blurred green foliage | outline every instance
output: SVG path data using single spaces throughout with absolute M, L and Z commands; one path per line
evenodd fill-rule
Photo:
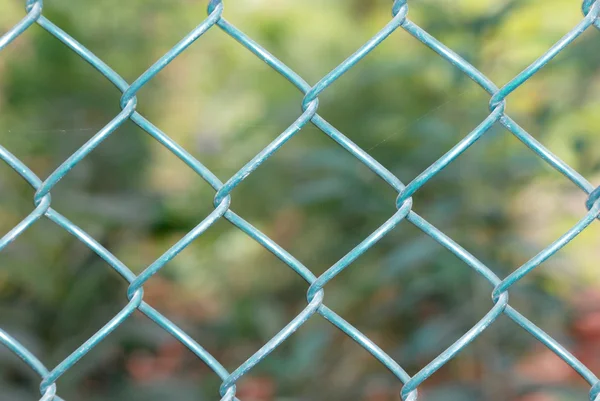
M 319 113 L 406 183 L 436 160 L 487 116 L 489 97 L 461 73 L 404 32 L 399 31 L 320 96 Z M 497 126 L 414 196 L 414 209 L 489 265 L 499 276 L 505 276 L 573 225 L 585 213 L 584 195 L 508 133 Z M 489 285 L 440 246 L 407 223 L 401 225 L 326 287 L 325 303 L 374 340 L 412 374 L 416 372 L 472 326 L 492 305 Z M 299 116 L 302 93 L 215 27 L 149 83 L 138 95 L 138 110 L 225 181 Z M 307 126 L 232 193 L 232 209 L 275 240 L 319 275 L 394 213 L 395 192 L 315 127 Z M 213 190 L 182 163 L 132 123 L 125 124 L 63 179 L 52 192 L 53 207 L 88 232 L 138 273 L 212 211 Z M 232 371 L 304 308 L 307 286 L 289 268 L 225 221 L 220 221 L 146 284 L 146 300 L 182 327 Z M 0 254 L 0 324 L 29 347 L 51 368 L 103 325 L 126 303 L 126 283 L 95 255 L 49 221 L 39 222 Z M 118 112 L 120 94 L 99 73 L 36 25 L 0 53 L 0 142 L 44 178 Z M 467 59 L 499 85 L 507 82 L 581 20 L 579 4 L 560 0 L 418 0 L 410 3 L 410 18 Z M 68 400 L 214 400 L 220 384 L 216 376 L 151 322 L 136 314 L 58 381 L 59 395 Z M 390 2 L 382 0 L 227 1 L 224 16 L 313 84 L 355 50 L 390 19 Z M 592 182 L 600 183 L 600 59 L 598 31 L 587 33 L 508 98 L 508 113 L 533 135 Z M 400 383 L 362 349 L 317 316 L 240 382 L 241 400 L 397 400 Z M 186 1 L 87 1 L 47 0 L 43 13 L 130 81 L 134 79 L 204 18 L 206 3 Z M 542 400 L 588 399 L 584 381 L 567 376 L 546 383 L 522 366 L 541 352 L 532 338 L 503 319 L 425 384 L 423 393 L 427 401 L 524 400 L 527 394 L 542 394 Z M 596 261 L 600 258 L 600 228 L 595 225 L 515 288 L 510 303 L 559 340 L 581 346 L 573 321 L 579 316 L 574 294 L 598 285 Z M 33 209 L 33 190 L 6 166 L 0 165 L 0 232 L 7 232 Z M 35 399 L 37 380 L 9 351 L 0 350 L 0 391 L 4 401 Z M 6 31 L 24 15 L 22 1 L 1 0 L 0 32 Z

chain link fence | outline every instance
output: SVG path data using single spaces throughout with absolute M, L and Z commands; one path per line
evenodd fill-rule
M 224 18 L 224 3 L 220 0 L 211 0 L 208 5 L 208 17 L 131 84 L 67 33 L 43 16 L 43 0 L 28 0 L 26 4 L 27 15 L 16 25 L 0 37 L 0 51 L 36 23 L 90 64 L 123 93 L 119 103 L 123 110 L 43 181 L 20 160 L 0 145 L 0 158 L 35 189 L 34 211 L 0 239 L 0 252 L 44 216 L 71 234 L 99 256 L 129 283 L 127 294 L 128 304 L 101 329 L 54 368 L 48 369 L 39 359 L 7 332 L 0 330 L 0 341 L 41 376 L 41 401 L 58 400 L 57 380 L 123 322 L 137 309 L 182 343 L 210 367 L 221 378 L 220 398 L 225 401 L 236 400 L 236 383 L 313 316 L 320 315 L 346 334 L 378 360 L 403 383 L 401 398 L 406 401 L 419 400 L 418 387 L 482 333 L 503 313 L 561 358 L 590 384 L 589 400 L 600 400 L 600 382 L 596 375 L 559 343 L 509 305 L 509 289 L 576 237 L 600 216 L 600 187 L 596 188 L 581 175 L 547 149 L 513 120 L 506 112 L 506 98 L 585 31 L 593 28 L 600 29 L 600 1 L 584 0 L 582 7 L 584 17 L 576 26 L 528 67 L 502 87 L 497 86 L 474 66 L 409 19 L 409 6 L 406 0 L 397 0 L 392 4 L 392 20 L 359 49 L 314 85 L 309 85 L 304 79 Z M 448 62 L 448 68 L 458 68 L 491 96 L 488 117 L 444 155 L 406 185 L 318 114 L 319 95 L 398 29 L 405 30 Z M 538 156 L 586 193 L 588 197 L 579 222 L 555 241 L 503 280 L 466 250 L 412 210 L 412 195 L 489 131 L 491 127 L 499 124 L 503 126 Z M 490 284 L 493 304 L 488 313 L 464 335 L 417 373 L 410 375 L 382 349 L 323 303 L 325 286 L 404 220 L 411 223 L 439 243 Z M 300 117 L 235 174 L 223 183 L 199 161 L 136 111 L 138 91 L 209 29 L 220 29 L 284 77 L 304 94 Z M 139 275 L 135 274 L 91 236 L 51 207 L 51 190 L 65 175 L 127 120 L 131 120 L 179 158 L 214 189 L 214 211 Z M 319 277 L 267 236 L 231 210 L 231 192 L 307 124 L 313 124 L 376 174 L 398 193 L 396 200 L 397 211 L 382 225 Z M 223 217 L 279 258 L 308 283 L 307 306 L 275 336 L 231 373 L 193 338 L 144 301 L 144 284 L 155 274 L 217 221 Z

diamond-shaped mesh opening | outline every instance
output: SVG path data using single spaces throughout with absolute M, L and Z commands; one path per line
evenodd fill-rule
M 321 273 L 333 264 L 371 233 L 394 213 L 394 191 L 375 174 L 314 127 L 308 127 L 300 132 L 233 191 L 232 210 L 245 208 L 244 218 L 263 229 L 275 241 L 305 264 L 315 274 Z M 308 242 L 312 244 L 311 250 L 299 245 Z
M 153 108 L 147 116 L 182 146 L 210 169 L 224 182 L 244 166 L 248 161 L 286 129 L 302 112 L 298 104 L 302 98 L 301 93 L 290 83 L 225 34 L 216 30 L 210 30 L 198 43 L 182 54 L 152 80 L 156 87 L 144 87 L 140 92 L 140 100 L 147 96 Z M 174 100 L 170 102 L 160 101 L 161 97 Z
M 13 55 L 7 55 L 3 62 L 2 107 L 4 112 L 0 124 L 2 128 L 5 146 L 16 152 L 20 149 L 25 149 L 29 155 L 52 157 L 43 171 L 35 171 L 39 174 L 48 174 L 109 121 L 119 112 L 119 106 L 112 101 L 118 93 L 111 84 L 83 60 L 49 34 L 39 27 L 33 26 L 23 37 L 23 48 Z M 36 141 L 26 140 L 34 134 Z M 25 120 L 16 117 L 20 115 L 27 115 Z
M 496 126 L 485 136 L 437 175 L 414 196 L 417 200 L 420 191 L 431 190 L 433 194 L 421 199 L 421 206 L 417 211 L 441 230 L 485 260 L 494 261 L 494 266 L 501 267 L 520 265 L 554 240 L 578 221 L 585 212 L 585 194 L 562 175 L 538 157 L 520 141 L 500 126 Z M 436 191 L 446 187 L 445 197 L 435 197 Z M 551 233 L 542 227 L 563 227 Z M 543 236 L 545 241 L 531 240 Z M 540 247 L 531 247 L 536 241 Z

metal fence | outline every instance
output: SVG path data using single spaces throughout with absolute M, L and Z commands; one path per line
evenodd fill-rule
M 41 378 L 41 401 L 62 400 L 57 394 L 57 380 L 137 309 L 185 345 L 211 368 L 222 380 L 220 391 L 221 400 L 236 400 L 236 382 L 280 345 L 313 315 L 319 314 L 349 336 L 376 358 L 404 384 L 400 395 L 404 401 L 418 400 L 418 387 L 484 331 L 503 313 L 560 357 L 591 385 L 590 400 L 600 400 L 600 382 L 596 376 L 559 343 L 509 305 L 509 289 L 574 238 L 600 216 L 600 187 L 595 189 L 585 178 L 553 154 L 516 123 L 505 111 L 507 96 L 523 84 L 586 30 L 592 27 L 600 29 L 600 0 L 584 0 L 582 8 L 584 19 L 539 58 L 500 89 L 474 66 L 407 18 L 409 7 L 406 0 L 396 0 L 392 6 L 392 20 L 352 55 L 314 85 L 310 85 L 291 69 L 234 26 L 223 17 L 224 5 L 221 0 L 210 0 L 208 7 L 208 17 L 131 84 L 62 29 L 43 16 L 43 0 L 27 0 L 26 5 L 27 16 L 0 38 L 0 51 L 36 23 L 93 66 L 122 92 L 120 100 L 121 112 L 44 180 L 40 179 L 21 161 L 0 145 L 0 158 L 9 165 L 35 189 L 34 210 L 22 221 L 0 239 L 0 251 L 44 216 L 67 231 L 97 254 L 129 283 L 127 294 L 129 302 L 114 318 L 57 366 L 50 370 L 11 335 L 0 329 L 0 341 L 33 369 Z M 457 68 L 474 81 L 490 95 L 489 116 L 443 156 L 406 185 L 318 114 L 319 95 L 400 27 L 449 62 L 448 68 Z M 570 180 L 589 196 L 586 205 L 588 211 L 578 223 L 548 247 L 503 279 L 499 278 L 483 263 L 412 210 L 412 195 L 497 124 L 502 125 L 538 156 Z M 371 340 L 323 304 L 324 286 L 403 221 L 410 222 L 450 251 L 476 273 L 484 277 L 491 284 L 493 305 L 487 314 L 463 336 L 416 374 L 410 375 Z M 213 28 L 222 30 L 284 77 L 304 94 L 300 117 L 227 181 L 223 183 L 199 161 L 136 111 L 136 93 L 204 33 Z M 225 218 L 284 262 L 308 283 L 307 305 L 303 311 L 244 363 L 230 373 L 196 341 L 143 300 L 143 284 L 220 218 Z M 215 189 L 214 211 L 178 242 L 137 276 L 92 237 L 51 207 L 51 190 L 66 174 L 129 118 L 183 161 Z M 230 209 L 232 191 L 291 138 L 310 122 L 373 171 L 399 194 L 396 199 L 397 212 L 375 231 L 319 277 L 281 247 Z

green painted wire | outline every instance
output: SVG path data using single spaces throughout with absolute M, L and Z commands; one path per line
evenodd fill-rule
M 0 51 L 35 23 L 39 25 L 94 67 L 122 92 L 120 103 L 122 111 L 43 181 L 6 149 L 0 145 L 0 158 L 25 179 L 35 190 L 33 212 L 0 239 L 0 252 L 44 215 L 90 248 L 129 283 L 127 294 L 128 303 L 113 319 L 58 365 L 50 371 L 26 348 L 7 333 L 0 329 L 0 341 L 34 370 L 41 378 L 41 401 L 61 400 L 56 394 L 56 381 L 137 309 L 177 339 L 207 364 L 223 381 L 220 391 L 222 400 L 235 400 L 236 382 L 267 356 L 315 314 L 321 315 L 374 356 L 404 384 L 400 395 L 404 401 L 418 400 L 418 387 L 491 325 L 501 314 L 505 314 L 561 358 L 591 385 L 590 400 L 600 400 L 600 383 L 597 377 L 559 343 L 509 305 L 509 289 L 572 240 L 600 216 L 600 187 L 595 189 L 586 179 L 543 146 L 505 113 L 507 96 L 528 80 L 553 58 L 591 26 L 600 28 L 600 0 L 583 0 L 583 20 L 545 53 L 513 79 L 500 88 L 467 61 L 408 19 L 408 5 L 406 0 L 395 0 L 392 7 L 393 20 L 352 55 L 312 86 L 257 43 L 223 18 L 223 0 L 210 0 L 208 7 L 209 16 L 130 85 L 106 64 L 73 38 L 42 15 L 42 0 L 26 0 L 27 15 L 9 31 L 0 37 Z M 398 178 L 318 114 L 318 96 L 399 28 L 408 32 L 478 84 L 490 95 L 490 115 L 450 150 L 405 186 Z M 588 212 L 573 228 L 503 280 L 463 248 L 413 211 L 412 195 L 489 131 L 496 124 L 501 124 L 540 157 L 589 195 L 586 204 Z M 325 285 L 346 269 L 377 242 L 405 219 L 438 242 L 492 285 L 492 306 L 489 312 L 463 336 L 412 377 L 369 338 L 323 304 Z M 274 140 L 224 183 L 188 152 L 136 111 L 138 91 L 159 72 L 206 32 L 216 26 L 279 73 L 304 94 L 300 116 Z M 309 284 L 307 295 L 308 305 L 265 345 L 231 373 L 191 337 L 164 316 L 143 301 L 143 284 L 221 218 L 225 218 L 284 262 Z M 369 168 L 398 193 L 396 203 L 398 210 L 393 216 L 319 277 L 281 247 L 230 209 L 232 190 L 310 122 Z M 141 273 L 137 276 L 97 241 L 51 207 L 51 190 L 68 172 L 111 135 L 127 120 L 131 120 L 183 161 L 215 190 L 214 211 Z

